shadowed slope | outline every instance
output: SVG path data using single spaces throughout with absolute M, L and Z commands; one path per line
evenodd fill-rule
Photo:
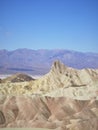
M 8 77 L 1 81 L 4 82 L 13 82 L 11 83 L 18 82 L 22 82 L 34 80 L 33 78 L 26 74 L 21 73 L 17 73 L 13 75 Z

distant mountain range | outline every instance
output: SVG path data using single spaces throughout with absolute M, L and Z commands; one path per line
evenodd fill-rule
M 63 62 L 66 65 L 75 68 L 79 69 L 86 68 L 91 68 L 98 69 L 98 53 L 84 53 L 75 51 L 67 50 L 58 50 L 60 49 L 50 50 L 43 49 L 39 50 L 23 49 L 18 49 L 16 50 L 11 51 L 5 50 L 0 50 L 0 73 L 2 74 L 6 74 L 18 72 L 24 72 L 37 75 L 43 74 L 47 73 L 50 69 L 50 67 L 55 60 L 59 60 Z

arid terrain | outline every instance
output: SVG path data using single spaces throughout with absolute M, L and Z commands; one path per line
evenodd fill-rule
M 48 73 L 41 77 L 36 79 L 26 74 L 21 73 L 17 73 L 13 75 L 6 78 L 1 79 L 0 82 L 0 128 L 37 128 L 57 130 L 98 130 L 98 70 L 96 69 L 82 69 L 80 70 L 76 69 L 66 66 L 62 63 L 59 61 L 55 61 L 51 67 L 50 71 Z
M 58 59 L 68 66 L 78 69 L 89 68 L 94 68 L 94 69 L 98 68 L 98 53 L 89 53 L 91 52 L 85 53 L 76 51 L 60 49 L 50 50 L 44 49 L 36 50 L 28 49 L 24 48 L 26 49 L 19 49 L 11 51 L 5 50 L 0 50 L 0 74 L 10 74 L 18 72 L 25 73 L 25 72 L 34 75 L 42 75 L 48 73 L 51 66 L 54 61 Z

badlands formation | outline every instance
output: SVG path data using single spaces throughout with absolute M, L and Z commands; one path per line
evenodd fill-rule
M 38 79 L 31 78 L 31 77 L 24 74 L 16 74 L 5 79 L 1 79 L 0 82 L 0 128 L 16 128 L 23 128 L 27 127 L 32 128 L 46 128 L 54 130 L 98 130 L 98 70 L 91 69 L 87 69 L 77 70 L 66 66 L 58 61 L 55 61 L 51 68 L 50 72 L 43 76 Z

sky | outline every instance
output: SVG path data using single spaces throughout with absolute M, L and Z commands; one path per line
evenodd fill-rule
M 14 50 L 20 48 L 27 48 L 36 50 L 39 49 L 63 49 L 74 50 L 84 52 L 98 52 L 98 0 L 0 0 L 0 49 Z

